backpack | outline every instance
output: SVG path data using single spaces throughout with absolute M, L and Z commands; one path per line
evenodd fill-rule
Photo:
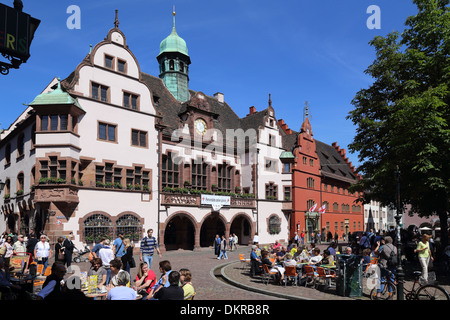
M 388 268 L 393 268 L 397 266 L 398 264 L 398 257 L 395 251 L 393 250 L 391 250 L 391 252 L 387 260 L 387 262 L 386 264 Z

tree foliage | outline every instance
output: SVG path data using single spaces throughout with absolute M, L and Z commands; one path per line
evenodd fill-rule
M 401 172 L 401 198 L 403 203 L 411 204 L 413 212 L 423 216 L 438 214 L 440 218 L 443 242 L 447 243 L 447 224 L 450 196 L 450 107 L 450 19 L 449 0 L 413 0 L 418 9 L 417 14 L 408 18 L 405 23 L 406 28 L 403 33 L 393 32 L 384 37 L 377 36 L 369 43 L 376 50 L 376 60 L 367 68 L 366 73 L 373 77 L 374 81 L 370 88 L 359 90 L 351 103 L 356 107 L 347 115 L 357 127 L 356 134 L 349 148 L 351 152 L 358 152 L 361 165 L 358 169 L 364 178 L 353 189 L 367 192 L 365 200 L 377 199 L 385 205 L 394 205 L 396 188 L 395 173 L 397 164 Z

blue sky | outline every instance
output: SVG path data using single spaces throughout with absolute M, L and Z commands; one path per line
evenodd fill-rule
M 267 107 L 270 92 L 277 119 L 284 119 L 290 128 L 297 131 L 301 126 L 305 101 L 309 102 L 314 138 L 329 144 L 336 141 L 341 148 L 347 149 L 355 134 L 356 127 L 346 117 L 352 108 L 351 102 L 357 91 L 370 85 L 373 80 L 363 72 L 375 59 L 374 49 L 367 43 L 378 35 L 385 35 L 392 31 L 403 31 L 406 18 L 417 13 L 412 0 L 327 0 L 317 1 L 295 0 L 228 0 L 224 1 L 210 0 L 59 0 L 23 0 L 25 12 L 42 21 L 31 44 L 31 58 L 17 70 L 11 70 L 7 76 L 0 76 L 0 126 L 5 129 L 24 111 L 23 103 L 30 103 L 54 77 L 66 78 L 89 52 L 89 46 L 101 42 L 114 24 L 115 8 L 119 10 L 120 29 L 125 33 L 129 47 L 137 58 L 143 72 L 158 76 L 157 56 L 160 42 L 170 34 L 172 26 L 172 5 L 176 7 L 176 26 L 178 34 L 186 41 L 191 59 L 189 88 L 211 95 L 217 92 L 224 93 L 226 101 L 240 117 L 244 117 L 252 105 L 259 111 Z M 366 12 L 369 5 L 378 5 L 381 13 L 381 29 L 367 29 L 366 22 L 371 15 Z M 70 5 L 77 5 L 81 10 L 81 29 L 68 29 L 66 23 L 71 14 L 65 13 Z M 358 164 L 357 155 L 346 152 L 353 164 Z M 11 7 L 14 0 L 0 0 Z

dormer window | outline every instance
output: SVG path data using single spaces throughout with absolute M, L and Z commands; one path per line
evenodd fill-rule
M 106 55 L 105 56 L 105 67 L 111 69 L 113 69 L 113 64 L 114 58 L 112 56 Z
M 118 60 L 118 66 L 117 64 L 118 70 L 119 72 L 126 73 L 126 61 L 119 59 Z

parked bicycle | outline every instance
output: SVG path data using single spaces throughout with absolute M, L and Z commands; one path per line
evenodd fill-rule
M 450 297 L 447 291 L 442 287 L 436 284 L 430 284 L 420 285 L 419 279 L 421 275 L 421 271 L 414 271 L 413 274 L 415 279 L 411 290 L 409 290 L 403 285 L 404 296 L 406 300 L 450 300 Z M 388 274 L 385 279 L 381 281 L 380 286 L 372 289 L 370 293 L 370 300 L 389 300 L 393 299 L 397 292 L 397 287 L 396 283 L 398 280 L 392 272 L 386 269 L 384 269 Z M 378 288 L 381 288 L 380 292 L 378 292 Z

